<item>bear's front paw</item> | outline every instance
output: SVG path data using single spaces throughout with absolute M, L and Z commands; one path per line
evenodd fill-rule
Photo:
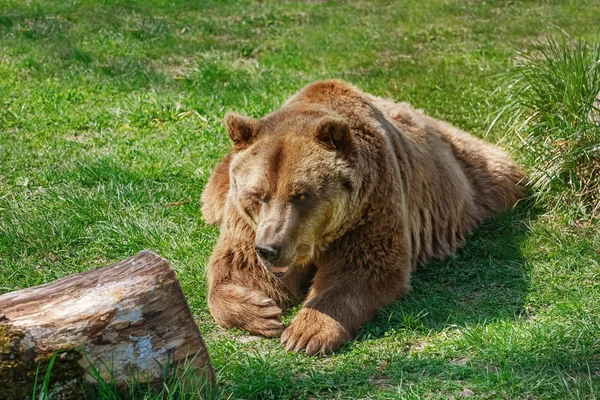
M 283 330 L 284 326 L 281 320 L 282 309 L 273 300 L 260 291 L 233 284 L 219 286 L 209 297 L 210 310 L 216 322 L 225 327 L 238 327 L 252 333 L 268 337 L 275 337 L 280 335 Z
M 337 321 L 331 317 L 315 309 L 305 308 L 301 310 L 281 336 L 281 343 L 284 344 L 287 351 L 299 352 L 305 350 L 307 355 L 312 355 L 316 354 L 325 355 L 337 350 L 343 344 L 351 339 L 350 333 Z

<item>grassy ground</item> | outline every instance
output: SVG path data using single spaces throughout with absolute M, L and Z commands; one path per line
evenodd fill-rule
M 357 338 L 332 357 L 321 359 L 286 353 L 277 342 L 215 327 L 207 310 L 204 267 L 218 232 L 202 223 L 198 198 L 212 167 L 229 147 L 221 120 L 227 109 L 258 117 L 279 106 L 293 92 L 313 79 L 341 77 L 372 93 L 406 101 L 482 137 L 489 126 L 489 114 L 500 107 L 491 95 L 497 83 L 493 76 L 506 70 L 515 62 L 515 47 L 527 49 L 559 25 L 575 36 L 592 37 L 600 24 L 600 3 L 591 1 L 496 1 L 430 0 L 418 2 L 358 1 L 116 1 L 0 1 L 0 293 L 36 285 L 128 257 L 146 247 L 169 259 L 176 270 L 211 354 L 225 398 L 441 398 L 468 396 L 487 398 L 600 398 L 600 236 L 597 224 L 573 220 L 571 210 L 522 206 L 483 225 L 454 257 L 427 265 L 416 273 L 411 296 L 383 311 Z M 502 126 L 496 125 L 486 138 L 507 147 L 517 159 L 526 160 L 504 137 Z

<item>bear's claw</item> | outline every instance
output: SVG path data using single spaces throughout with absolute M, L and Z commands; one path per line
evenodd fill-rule
M 323 356 L 331 353 L 338 349 L 342 344 L 351 339 L 351 337 L 347 330 L 337 321 L 331 317 L 314 309 L 305 308 L 301 310 L 281 336 L 281 342 L 285 347 L 286 351 L 300 352 L 304 350 L 307 355 L 311 356 L 317 354 Z
M 233 284 L 227 284 L 219 287 L 213 292 L 210 298 L 211 306 L 211 312 L 217 323 L 225 327 L 231 327 L 235 326 L 253 333 L 267 337 L 275 337 L 280 335 L 284 328 L 281 318 L 282 310 L 274 301 L 263 293 L 257 290 Z

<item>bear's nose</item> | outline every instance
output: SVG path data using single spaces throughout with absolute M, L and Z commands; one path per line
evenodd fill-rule
M 275 262 L 279 258 L 281 251 L 281 247 L 274 245 L 267 246 L 255 245 L 255 248 L 259 256 L 263 259 L 270 262 Z

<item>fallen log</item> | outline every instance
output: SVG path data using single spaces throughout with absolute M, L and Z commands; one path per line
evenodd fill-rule
M 204 376 L 208 385 L 214 385 L 214 374 L 206 348 L 174 272 L 165 259 L 150 251 L 142 251 L 131 258 L 111 266 L 74 275 L 41 286 L 17 291 L 0 296 L 0 399 L 21 399 L 31 397 L 37 370 L 42 381 L 50 359 L 56 351 L 60 354 L 54 358 L 51 383 L 60 394 L 59 398 L 81 398 L 82 390 L 97 383 L 98 376 L 106 382 L 113 380 L 119 387 L 134 376 L 138 381 L 161 384 L 167 366 L 175 371 L 184 364 Z

